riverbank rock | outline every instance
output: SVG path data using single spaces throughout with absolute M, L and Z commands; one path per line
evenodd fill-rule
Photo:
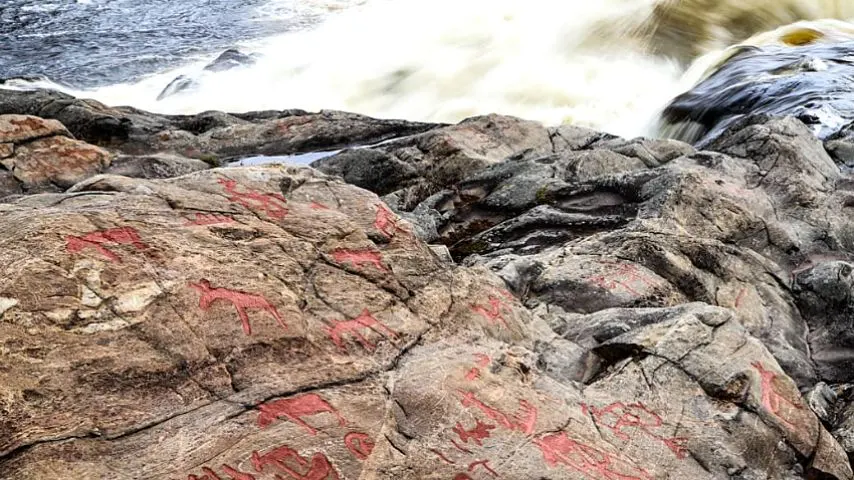
M 397 123 L 338 113 L 206 113 L 191 117 L 165 117 L 73 100 L 52 112 L 70 124 L 32 117 L 0 116 L 5 161 L 25 152 L 34 162 L 73 154 L 27 147 L 46 140 L 66 142 L 99 113 L 125 115 L 128 138 L 108 142 L 121 156 L 73 181 L 75 163 L 60 163 L 50 191 L 35 194 L 7 171 L 20 190 L 0 205 L 0 480 L 88 478 L 179 480 L 505 479 L 630 480 L 685 479 L 853 479 L 851 333 L 854 180 L 806 125 L 793 117 L 745 116 L 707 142 L 704 151 L 677 140 L 624 139 L 578 127 L 547 128 L 524 120 L 493 115 L 444 126 Z M 294 166 L 216 168 L 181 149 L 204 143 L 219 155 L 265 154 L 277 149 L 328 148 L 336 142 L 358 146 L 315 163 L 326 172 Z M 47 93 L 0 97 L 0 105 L 33 105 Z M 386 134 L 402 138 L 366 144 Z
M 208 170 L 169 180 L 143 180 L 111 175 L 94 177 L 61 194 L 32 195 L 0 205 L 2 250 L 0 393 L 0 478 L 265 479 L 429 478 L 466 479 L 493 478 L 670 478 L 853 478 L 845 453 L 803 401 L 796 386 L 735 310 L 697 303 L 654 309 L 604 310 L 563 323 L 522 305 L 500 279 L 481 267 L 454 267 L 442 262 L 375 195 L 306 169 L 273 167 Z
M 25 192 L 34 192 L 67 188 L 78 182 L 101 172 L 110 165 L 113 155 L 103 149 L 74 139 L 62 124 L 54 120 L 46 120 L 36 117 L 21 115 L 0 115 L 0 164 L 4 170 L 0 176 L 5 179 L 0 183 L 0 197 Z
M 175 154 L 214 163 L 222 163 L 246 156 L 291 154 L 319 150 L 333 150 L 356 145 L 370 144 L 430 130 L 439 125 L 398 120 L 383 120 L 350 113 L 331 111 L 312 113 L 298 110 L 254 112 L 239 114 L 229 114 L 221 112 L 207 112 L 190 116 L 153 114 L 129 107 L 109 107 L 92 100 L 78 99 L 62 93 L 47 90 L 19 91 L 0 90 L 0 114 L 23 114 L 58 120 L 76 137 L 89 143 L 130 155 L 148 155 L 156 153 Z

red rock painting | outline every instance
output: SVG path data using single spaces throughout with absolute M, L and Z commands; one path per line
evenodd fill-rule
M 462 397 L 461 402 L 463 406 L 477 408 L 489 418 L 496 422 L 499 426 L 509 430 L 515 430 L 529 435 L 533 435 L 538 415 L 538 409 L 526 400 L 519 400 L 519 412 L 513 415 L 506 414 L 487 405 L 478 399 L 473 392 L 469 392 L 459 391 Z
M 473 305 L 471 308 L 473 312 L 482 316 L 487 320 L 489 324 L 494 325 L 501 324 L 507 327 L 508 325 L 501 313 L 501 311 L 505 306 L 501 299 L 495 296 L 489 296 L 488 300 L 489 308 L 481 305 Z
M 440 451 L 436 449 L 430 449 L 430 451 L 436 455 L 439 459 L 446 463 L 452 465 L 456 463 L 451 460 L 444 454 Z
M 257 422 L 260 427 L 265 428 L 278 419 L 282 418 L 295 423 L 303 428 L 312 435 L 317 435 L 317 430 L 304 421 L 303 417 L 312 416 L 324 413 L 328 413 L 337 417 L 339 426 L 345 426 L 347 422 L 332 405 L 317 394 L 309 393 L 290 398 L 275 400 L 259 406 L 260 413 Z
M 220 288 L 212 287 L 208 280 L 202 279 L 197 283 L 188 285 L 200 293 L 199 307 L 204 311 L 208 311 L 214 302 L 221 301 L 228 302 L 232 304 L 236 310 L 238 315 L 242 322 L 243 331 L 247 335 L 252 335 L 251 326 L 248 315 L 247 310 L 252 309 L 265 311 L 275 318 L 284 329 L 288 328 L 286 324 L 275 307 L 262 295 L 254 294 L 226 288 Z
M 489 365 L 491 361 L 490 357 L 484 354 L 479 354 L 474 355 L 476 359 L 476 363 L 477 367 L 473 367 L 469 370 L 465 376 L 466 381 L 473 381 L 481 377 L 481 369 Z
M 495 477 L 499 477 L 496 471 L 492 469 L 489 465 L 489 460 L 480 460 L 471 463 L 468 467 L 468 472 L 475 472 L 477 469 L 479 467 L 485 470 Z
M 225 191 L 229 194 L 229 201 L 235 203 L 239 204 L 250 210 L 256 210 L 264 212 L 270 217 L 274 219 L 282 219 L 288 214 L 287 201 L 284 196 L 278 193 L 261 193 L 250 191 L 239 192 L 236 180 L 218 179 L 219 183 L 224 186 Z
M 310 208 L 314 210 L 330 210 L 330 208 L 323 204 L 315 201 L 311 201 Z
M 340 480 L 340 476 L 325 454 L 321 452 L 314 453 L 308 461 L 295 450 L 287 446 L 282 446 L 262 455 L 255 451 L 252 455 L 252 464 L 258 473 L 272 471 L 276 473 L 276 479 L 284 479 L 277 473 L 283 473 L 295 480 Z
M 338 348 L 343 351 L 347 350 L 345 343 L 343 338 L 344 334 L 351 334 L 367 351 L 372 351 L 377 347 L 365 337 L 361 332 L 371 330 L 383 334 L 389 338 L 397 338 L 397 334 L 378 320 L 366 309 L 359 316 L 352 320 L 338 321 L 333 321 L 331 326 L 325 326 L 323 329 Z
M 797 428 L 794 424 L 782 416 L 781 408 L 783 404 L 787 404 L 793 408 L 798 410 L 802 410 L 804 406 L 789 399 L 778 389 L 777 380 L 779 375 L 769 370 L 760 362 L 755 362 L 751 365 L 756 369 L 760 376 L 761 380 L 761 403 L 764 408 L 776 416 L 779 420 L 792 429 Z
M 477 419 L 476 425 L 473 428 L 468 430 L 459 422 L 455 426 L 452 431 L 457 434 L 463 443 L 468 443 L 470 439 L 479 446 L 482 446 L 482 440 L 490 437 L 490 430 L 494 430 L 496 425 L 486 424 Z
M 398 225 L 398 220 L 393 212 L 390 210 L 383 204 L 376 204 L 376 215 L 374 223 L 374 228 L 379 231 L 385 236 L 390 239 L 394 237 L 398 233 L 406 233 L 408 232 Z
M 65 237 L 66 243 L 66 250 L 70 253 L 78 253 L 87 249 L 92 249 L 98 252 L 112 262 L 121 263 L 121 258 L 114 252 L 104 245 L 130 245 L 140 251 L 145 250 L 149 247 L 143 243 L 137 230 L 131 227 L 120 227 L 92 232 L 83 236 L 76 236 L 70 235 Z
M 375 446 L 374 442 L 367 434 L 356 432 L 350 432 L 344 438 L 344 442 L 346 447 L 354 456 L 360 460 L 366 460 L 371 454 Z
M 661 442 L 669 448 L 677 458 L 682 459 L 686 458 L 688 454 L 687 447 L 687 438 L 681 437 L 670 437 L 661 435 L 659 431 L 664 425 L 660 416 L 640 402 L 627 405 L 621 402 L 615 402 L 601 409 L 591 406 L 582 404 L 582 409 L 586 414 L 590 414 L 598 426 L 609 429 L 620 439 L 625 441 L 632 440 L 628 432 L 633 430 Z
M 655 287 L 656 285 L 648 276 L 642 273 L 636 265 L 630 264 L 617 264 L 617 268 L 606 274 L 590 277 L 589 280 L 601 288 L 611 292 L 621 289 L 635 296 L 641 296 L 641 293 L 631 285 L 643 284 L 648 287 Z
M 332 256 L 335 262 L 342 264 L 348 263 L 357 268 L 362 268 L 366 266 L 372 266 L 378 271 L 388 272 L 389 270 L 382 262 L 381 253 L 367 249 L 362 250 L 338 249 L 332 252 Z
M 188 220 L 185 224 L 185 226 L 204 226 L 234 223 L 234 219 L 226 215 L 212 214 L 196 213 L 193 218 Z
M 545 435 L 533 441 L 539 447 L 548 466 L 553 467 L 562 466 L 568 469 L 577 471 L 592 480 L 652 480 L 652 476 L 648 472 L 631 461 L 575 440 L 569 437 L 566 432 Z

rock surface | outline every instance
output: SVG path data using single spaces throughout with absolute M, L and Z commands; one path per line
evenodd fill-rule
M 148 155 L 156 153 L 176 154 L 191 158 L 224 162 L 245 156 L 293 154 L 316 150 L 332 150 L 350 146 L 373 143 L 430 130 L 438 125 L 396 120 L 382 120 L 345 112 L 327 111 L 312 113 L 299 110 L 254 112 L 242 114 L 228 114 L 221 112 L 207 112 L 192 116 L 173 116 L 153 114 L 129 107 L 109 107 L 92 100 L 78 99 L 56 91 L 0 91 L 0 114 L 11 113 L 33 115 L 59 121 L 81 140 L 132 155 Z
M 158 144 L 143 154 L 119 156 L 107 171 L 55 192 L 7 197 L 0 211 L 0 480 L 90 478 L 219 480 L 490 479 L 650 480 L 655 479 L 854 479 L 849 458 L 854 449 L 851 319 L 854 182 L 804 124 L 793 118 L 746 117 L 708 143 L 705 152 L 674 140 L 624 139 L 576 127 L 547 128 L 512 117 L 486 116 L 371 146 L 347 136 L 354 148 L 316 163 L 329 174 L 294 166 L 215 168 Z M 306 131 L 286 130 L 260 144 L 253 135 L 278 112 L 257 123 L 215 127 L 250 132 L 230 139 L 249 150 L 274 143 L 298 145 Z M 70 136 L 57 122 L 36 120 L 39 136 L 0 126 L 17 145 Z M 345 138 L 355 115 L 308 116 L 323 139 Z M 203 122 L 241 117 L 213 113 L 192 118 Z M 109 148 L 144 149 L 140 140 L 125 140 Z M 133 129 L 156 116 L 140 113 Z
M 0 197 L 24 191 L 34 192 L 67 188 L 80 181 L 99 173 L 109 166 L 113 156 L 106 150 L 74 139 L 65 127 L 58 121 L 23 115 L 0 115 L 0 164 L 5 169 L 6 179 L 0 187 Z

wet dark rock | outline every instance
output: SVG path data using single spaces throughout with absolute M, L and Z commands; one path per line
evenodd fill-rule
M 299 110 L 260 112 L 232 115 L 221 112 L 207 112 L 197 115 L 165 115 L 153 114 L 129 107 L 109 107 L 92 100 L 78 99 L 58 92 L 41 90 L 28 92 L 0 90 L 0 114 L 15 113 L 59 120 L 77 139 L 132 155 L 148 155 L 154 153 L 169 153 L 197 159 L 214 158 L 220 161 L 258 155 L 281 155 L 322 150 L 333 150 L 357 145 L 370 144 L 423 132 L 439 126 L 434 124 L 376 119 L 361 115 L 332 111 L 310 113 Z
M 249 66 L 253 65 L 256 61 L 255 57 L 243 53 L 236 49 L 228 49 L 221 54 L 202 69 L 202 71 L 195 75 L 180 75 L 174 79 L 162 90 L 156 99 L 159 101 L 172 96 L 197 89 L 204 78 L 206 74 L 226 71 L 241 67 Z
M 204 67 L 204 71 L 220 72 L 240 67 L 253 65 L 256 61 L 254 57 L 251 55 L 246 54 L 236 49 L 230 49 L 226 50 L 210 63 Z
M 157 97 L 158 102 L 159 101 L 176 94 L 192 90 L 198 87 L 198 81 L 184 75 L 180 75 L 172 80 L 161 92 Z
M 854 52 L 854 42 L 833 44 L 818 44 L 795 47 L 770 46 L 764 47 L 744 47 L 692 89 L 674 99 L 662 113 L 662 131 L 668 136 L 703 146 L 735 122 L 747 115 L 765 114 L 775 116 L 792 116 L 803 121 L 820 140 L 830 138 L 854 120 L 854 91 L 850 79 L 854 73 L 851 57 Z

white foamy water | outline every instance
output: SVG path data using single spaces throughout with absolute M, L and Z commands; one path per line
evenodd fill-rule
M 229 111 L 299 108 L 308 110 L 339 109 L 380 117 L 430 121 L 455 122 L 469 116 L 495 112 L 555 124 L 572 122 L 629 136 L 643 133 L 660 107 L 690 85 L 691 78 L 682 78 L 683 65 L 643 52 L 642 41 L 607 25 L 624 23 L 637 26 L 652 13 L 653 3 L 675 3 L 669 0 L 331 0 L 299 3 L 284 0 L 267 5 L 270 15 L 302 15 L 307 7 L 313 15 L 324 14 L 327 19 L 318 26 L 243 45 L 244 51 L 260 54 L 254 66 L 216 73 L 200 72 L 210 58 L 130 84 L 113 85 L 90 91 L 67 91 L 74 95 L 94 98 L 110 105 L 128 105 L 163 113 L 194 113 L 213 109 Z M 197 79 L 198 87 L 157 101 L 158 95 L 171 80 L 182 74 Z

